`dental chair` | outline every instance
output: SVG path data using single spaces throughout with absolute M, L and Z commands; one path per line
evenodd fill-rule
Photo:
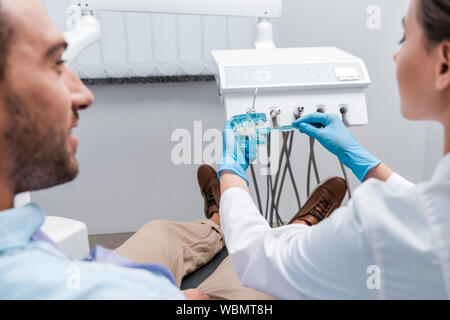
M 223 248 L 212 260 L 205 265 L 186 276 L 183 279 L 180 286 L 181 290 L 184 290 L 192 288 L 196 288 L 213 273 L 222 262 L 228 255 L 227 249 Z
M 46 216 L 45 221 L 41 229 L 41 231 L 51 238 L 66 254 L 75 259 L 82 259 L 88 255 L 89 251 L 89 245 L 87 227 L 84 223 L 74 220 L 66 218 L 54 216 Z M 31 202 L 31 198 L 29 193 L 24 193 L 16 196 L 14 203 L 15 208 L 25 206 Z

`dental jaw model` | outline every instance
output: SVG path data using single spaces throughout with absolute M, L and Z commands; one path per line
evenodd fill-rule
M 245 147 L 248 142 L 256 141 L 256 145 L 263 145 L 267 144 L 268 134 L 273 131 L 289 132 L 295 130 L 292 126 L 274 127 L 269 127 L 265 113 L 247 113 L 249 114 L 238 115 L 231 118 L 231 123 L 232 127 L 241 147 Z
M 256 142 L 257 145 L 263 145 L 267 143 L 267 135 L 270 130 L 266 124 L 267 122 L 266 115 L 263 113 L 250 113 L 232 117 L 231 122 L 232 127 L 241 147 L 245 148 L 249 142 L 252 143 Z

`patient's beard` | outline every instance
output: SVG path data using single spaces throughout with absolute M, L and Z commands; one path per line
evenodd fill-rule
M 15 194 L 23 192 L 39 190 L 52 187 L 73 180 L 78 174 L 79 169 L 78 164 L 74 158 L 67 149 L 66 145 L 68 136 L 68 132 L 61 132 L 65 130 L 58 129 L 58 124 L 51 123 L 37 112 L 33 112 L 33 108 L 39 108 L 42 106 L 34 106 L 25 104 L 17 94 L 9 91 L 5 97 L 4 104 L 8 118 L 6 122 L 8 124 L 4 136 L 7 149 L 2 152 L 7 152 L 9 160 L 11 164 L 8 169 L 9 175 L 9 182 Z

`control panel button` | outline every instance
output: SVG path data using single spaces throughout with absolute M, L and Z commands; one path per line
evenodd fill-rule
M 336 78 L 340 81 L 355 81 L 360 79 L 360 77 L 358 69 L 353 67 L 343 67 L 339 68 L 335 68 L 335 72 Z
M 271 80 L 272 76 L 270 71 L 265 69 L 258 69 L 255 73 L 255 77 L 257 80 L 262 82 L 266 82 Z

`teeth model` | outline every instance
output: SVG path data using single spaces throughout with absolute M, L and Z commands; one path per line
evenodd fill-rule
M 267 120 L 265 114 L 249 114 L 245 115 L 241 115 L 233 117 L 233 128 L 236 136 L 241 146 L 245 147 L 249 142 L 255 142 L 256 140 L 257 145 L 266 144 L 267 142 L 267 135 L 270 130 L 266 125 Z
M 248 121 L 241 124 L 236 124 L 235 129 L 235 133 L 239 136 L 256 136 L 258 132 L 262 129 L 266 128 L 265 123 L 262 121 L 254 122 L 256 121 Z

